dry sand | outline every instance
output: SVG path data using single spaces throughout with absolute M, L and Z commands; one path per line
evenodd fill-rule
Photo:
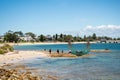
M 14 45 L 45 45 L 58 44 L 68 44 L 68 42 L 33 42 L 35 43 L 30 42 L 27 42 L 23 43 L 6 43 L 13 46 Z M 72 42 L 72 44 L 82 44 L 87 42 Z M 98 43 L 96 42 L 89 42 L 92 43 Z M 0 45 L 2 45 L 1 43 Z
M 1 55 L 0 56 L 0 65 L 6 64 L 9 63 L 13 63 L 23 60 L 32 58 L 41 57 L 48 57 L 48 55 L 43 52 L 39 51 L 13 51 L 15 52 L 11 52 Z
M 111 50 L 91 50 L 91 52 L 95 52 L 100 53 L 102 52 L 107 53 L 111 52 Z

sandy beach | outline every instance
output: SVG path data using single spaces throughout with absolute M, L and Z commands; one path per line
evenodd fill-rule
M 61 56 L 66 57 L 77 57 L 75 55 L 64 53 L 66 54 L 60 54 L 54 53 L 54 56 L 53 54 L 49 54 L 49 52 L 43 51 L 16 51 L 16 50 L 13 52 L 9 52 L 2 55 L 0 55 L 0 66 L 6 64 L 13 63 L 17 63 L 17 62 L 25 60 L 39 57 L 46 58 L 50 57 L 53 58 L 53 56 L 56 57 L 63 57 Z M 86 55 L 81 56 L 81 58 L 92 56 L 94 55 L 88 54 Z
M 9 52 L 5 54 L 1 55 L 0 56 L 0 65 L 6 64 L 9 63 L 13 63 L 27 59 L 39 57 L 48 57 L 48 55 L 43 52 L 39 51 L 15 51 L 13 52 Z
M 32 42 L 34 43 L 30 42 L 27 42 L 23 43 L 5 43 L 11 45 L 11 46 L 18 45 L 50 45 L 53 44 L 51 45 L 56 44 L 68 44 L 68 42 Z M 87 42 L 72 42 L 72 44 L 82 44 Z M 92 43 L 98 43 L 96 42 L 89 42 Z M 1 47 L 3 44 L 0 44 Z

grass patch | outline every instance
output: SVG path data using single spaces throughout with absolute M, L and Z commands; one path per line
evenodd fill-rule
M 13 52 L 14 48 L 11 46 L 7 44 L 4 44 L 4 45 L 0 47 L 0 54 L 3 54 L 9 52 Z

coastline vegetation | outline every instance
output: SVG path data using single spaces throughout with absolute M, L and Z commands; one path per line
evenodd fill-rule
M 5 33 L 1 38 L 0 36 L 0 43 L 5 42 L 12 42 L 16 43 L 23 42 L 33 42 L 31 43 L 38 42 L 68 42 L 70 40 L 73 42 L 78 42 L 87 41 L 89 38 L 89 41 L 100 41 L 101 39 L 110 40 L 120 40 L 120 38 L 113 38 L 105 36 L 97 36 L 94 32 L 93 34 L 88 36 L 84 35 L 84 37 L 80 36 L 75 36 L 67 34 L 61 34 L 63 33 L 59 34 L 49 35 L 50 34 L 47 35 L 41 34 L 37 36 L 32 32 L 23 33 L 22 31 L 16 31 L 14 32 L 10 30 L 9 31 Z
M 7 44 L 4 44 L 4 45 L 0 47 L 0 54 L 3 54 L 9 52 L 13 52 L 14 48 L 11 46 Z

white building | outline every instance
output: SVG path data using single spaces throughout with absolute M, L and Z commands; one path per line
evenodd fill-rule
M 19 37 L 20 39 L 21 40 L 29 42 L 30 41 L 35 40 L 30 36 L 26 36 L 22 37 Z
M 0 41 L 4 41 L 4 36 L 0 36 Z

